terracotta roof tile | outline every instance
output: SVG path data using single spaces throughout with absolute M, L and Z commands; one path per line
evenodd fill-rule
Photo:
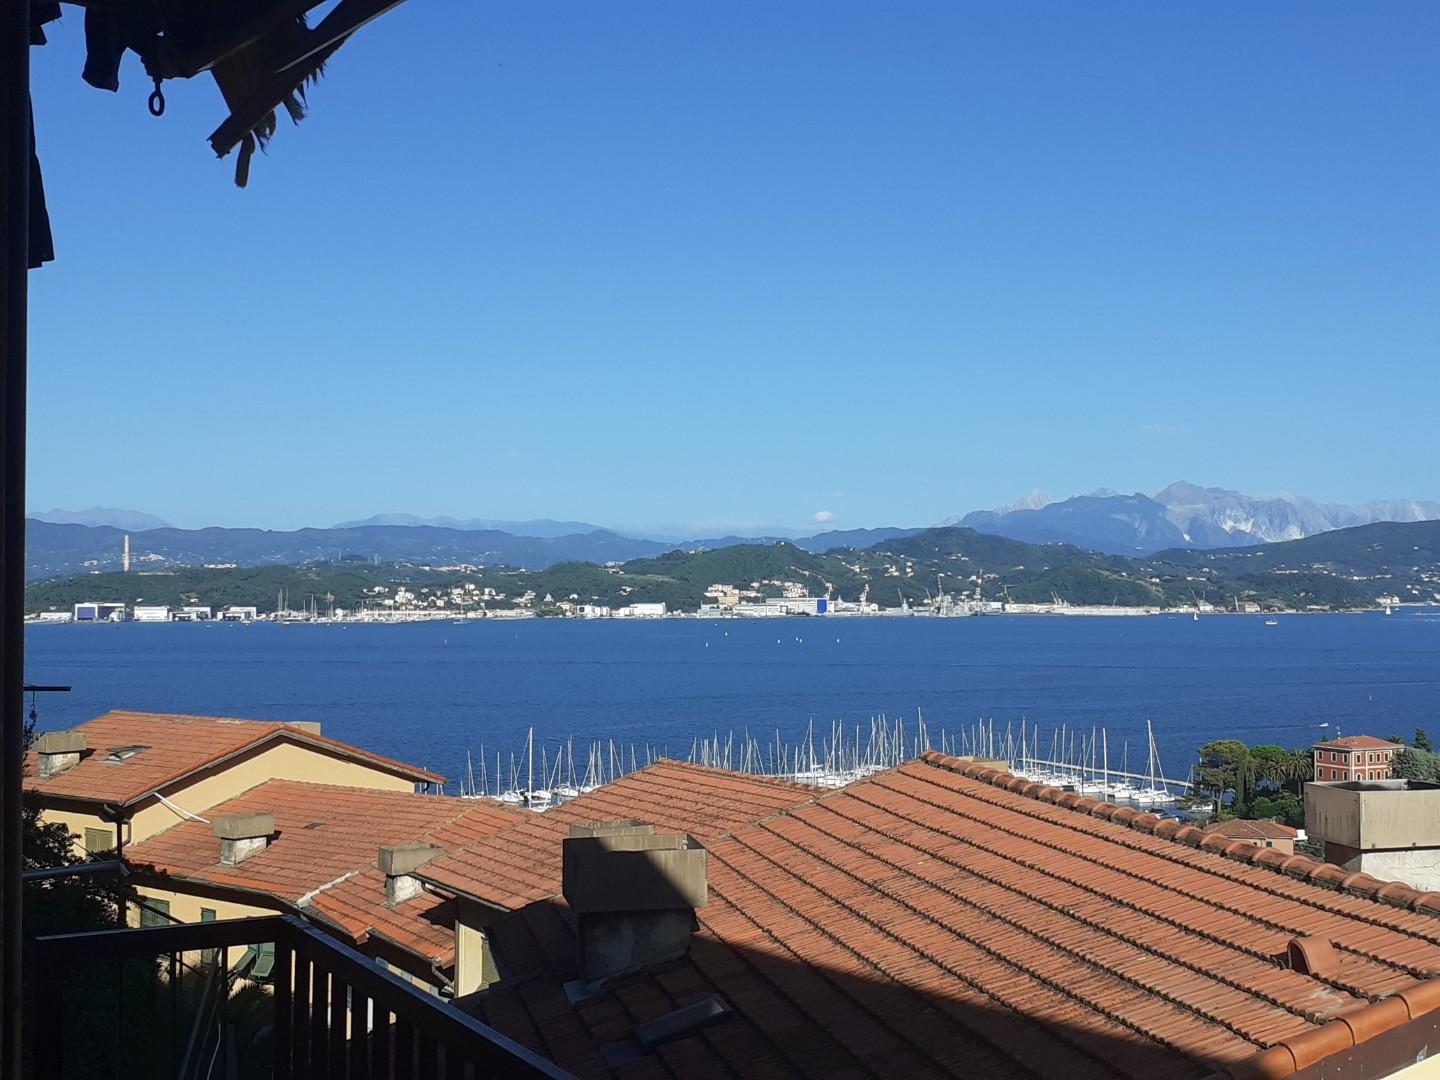
M 820 790 L 780 780 L 662 759 L 653 764 L 541 813 L 534 813 L 512 828 L 483 838 L 425 866 L 420 874 L 425 880 L 500 907 L 513 909 L 560 892 L 561 842 L 572 825 L 619 819 L 643 820 L 665 831 L 686 831 L 704 841 L 816 797 Z
M 1401 745 L 1384 739 L 1366 735 L 1356 735 L 1327 740 L 1313 744 L 1313 748 L 1340 749 L 1396 749 Z
M 26 789 L 46 794 L 123 804 L 147 795 L 220 760 L 278 738 L 290 739 L 369 763 L 400 776 L 431 783 L 444 781 L 440 775 L 284 723 L 215 717 L 152 713 L 118 710 L 93 719 L 73 729 L 85 733 L 88 746 L 79 763 L 54 777 L 40 778 L 36 753 L 32 750 L 26 758 Z M 122 761 L 111 762 L 107 750 L 123 747 L 144 747 Z
M 936 754 L 708 838 L 710 899 L 686 960 L 634 976 L 572 1011 L 596 1049 L 633 1033 L 633 1023 L 661 1007 L 719 993 L 735 1010 L 734 1017 L 635 1062 L 601 1066 L 574 1041 L 574 1024 L 552 1014 L 538 1026 L 563 1025 L 577 1075 L 632 1077 L 660 1067 L 689 1076 L 902 1074 L 919 1076 L 1200 1077 L 1219 1072 L 1283 1075 L 1440 1003 L 1440 921 L 1397 905 L 1426 903 L 1424 894 L 1351 880 L 1357 896 L 1314 882 L 1309 859 L 1300 878 L 1254 862 L 1254 845 L 1225 843 L 1227 854 L 1202 849 L 1200 829 L 1176 830 L 1177 842 L 1153 815 L 1105 815 L 1100 806 L 1056 804 L 1054 797 Z M 499 921 L 490 932 L 504 979 L 463 1006 L 505 1031 L 515 1000 L 575 976 L 573 921 L 562 901 L 543 899 Z M 1314 977 L 1277 961 L 1297 935 L 1334 942 L 1335 967 Z M 620 797 L 616 817 L 647 817 Z M 510 831 L 495 838 L 517 843 L 547 840 Z M 548 837 L 558 862 L 559 830 Z
M 449 902 L 428 893 L 394 907 L 385 904 L 384 878 L 376 865 L 380 845 L 425 841 L 443 847 L 511 826 L 526 813 L 491 801 L 271 780 L 205 812 L 207 820 L 226 813 L 273 812 L 277 833 L 267 848 L 231 868 L 219 865 L 219 843 L 210 824 L 189 819 L 126 849 L 127 861 L 169 877 L 266 894 L 281 904 L 309 909 L 360 942 L 373 932 L 446 967 L 453 963 L 453 912 Z

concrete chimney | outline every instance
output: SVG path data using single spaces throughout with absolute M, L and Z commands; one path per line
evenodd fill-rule
M 579 967 L 583 984 L 593 985 L 685 954 L 697 923 L 695 911 L 708 901 L 706 851 L 693 837 L 683 834 L 657 834 L 653 825 L 636 822 L 609 822 L 573 827 L 563 843 L 563 894 L 577 917 Z
M 215 835 L 220 839 L 220 862 L 222 866 L 233 867 L 265 849 L 275 831 L 274 815 L 267 812 L 254 812 L 217 815 L 211 820 Z
M 37 738 L 35 744 L 38 757 L 39 776 L 44 779 L 57 775 L 78 764 L 82 753 L 87 749 L 86 735 L 80 731 L 46 732 Z
M 385 876 L 386 902 L 391 905 L 400 904 L 419 895 L 424 889 L 419 877 L 413 876 L 415 870 L 444 853 L 441 847 L 420 843 L 410 843 L 401 845 L 386 845 L 379 848 L 378 866 Z

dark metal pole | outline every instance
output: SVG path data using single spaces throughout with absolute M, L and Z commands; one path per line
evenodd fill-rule
M 0 910 L 0 1075 L 20 1077 L 23 1063 L 22 1030 L 22 822 L 21 805 L 24 723 L 23 626 L 27 325 L 27 279 L 29 256 L 29 202 L 31 135 L 29 88 L 30 0 L 0 0 L 0 133 L 4 148 L 0 155 L 0 210 L 3 214 L 3 252 L 0 256 L 0 397 L 0 729 Z

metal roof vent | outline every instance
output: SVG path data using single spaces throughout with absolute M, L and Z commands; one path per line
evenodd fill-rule
M 120 764 L 142 752 L 151 748 L 148 744 L 131 744 L 122 746 L 108 748 L 103 763 L 108 764 Z
M 1338 956 L 1332 942 L 1315 936 L 1299 936 L 1292 939 L 1287 945 L 1285 960 L 1291 969 L 1299 973 L 1314 977 L 1324 977 L 1334 971 L 1338 965 Z
M 636 1025 L 635 1035 L 643 1047 L 652 1048 L 666 1042 L 692 1034 L 702 1028 L 726 1018 L 733 1012 L 730 1006 L 719 995 L 710 995 L 698 1001 L 682 1007 L 651 1021 Z

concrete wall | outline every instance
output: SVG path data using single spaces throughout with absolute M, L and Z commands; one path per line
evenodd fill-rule
M 1311 783 L 1305 785 L 1306 831 L 1312 839 L 1364 851 L 1440 847 L 1440 787 L 1413 787 L 1401 779 L 1347 784 Z

